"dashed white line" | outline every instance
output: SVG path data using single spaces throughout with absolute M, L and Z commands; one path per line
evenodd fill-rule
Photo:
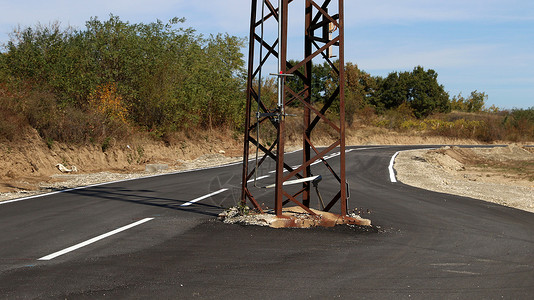
M 433 266 L 467 266 L 470 264 L 464 263 L 436 263 L 432 264 L 429 265 Z
M 40 258 L 37 260 L 50 260 L 83 247 L 113 235 L 126 230 L 144 223 L 155 218 L 146 218 L 131 224 L 122 227 L 107 233 L 101 235 L 81 243 L 75 245 L 65 249 L 51 254 Z
M 450 270 L 444 269 L 443 271 L 445 272 L 452 273 L 468 275 L 481 275 L 480 273 L 465 271 Z
M 255 179 L 251 179 L 246 182 L 248 183 L 256 181 L 254 180 L 259 180 L 270 177 L 270 175 L 265 175 L 263 176 L 258 177 Z
M 188 202 L 181 205 L 183 207 L 189 206 L 197 202 L 210 197 L 217 194 L 224 192 L 228 190 L 229 189 L 225 188 L 214 192 L 200 197 L 192 200 Z

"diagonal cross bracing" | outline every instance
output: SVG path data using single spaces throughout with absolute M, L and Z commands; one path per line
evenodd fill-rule
M 242 193 L 241 200 L 244 204 L 249 201 L 258 209 L 258 199 L 253 196 L 254 188 L 247 185 L 248 181 L 266 161 L 272 160 L 276 164 L 275 187 L 275 210 L 277 215 L 281 215 L 283 205 L 293 203 L 310 212 L 311 203 L 310 182 L 319 173 L 313 174 L 320 166 L 333 180 L 326 184 L 337 184 L 339 189 L 328 197 L 332 199 L 324 209 L 328 211 L 340 203 L 341 215 L 347 215 L 346 201 L 347 197 L 345 169 L 344 79 L 344 25 L 343 0 L 305 0 L 304 44 L 304 58 L 295 63 L 290 63 L 287 58 L 288 36 L 288 10 L 293 0 L 252 0 L 247 87 L 247 94 L 244 143 Z M 280 89 L 278 105 L 272 107 L 256 92 L 254 85 L 261 89 L 262 79 L 258 78 L 263 67 L 279 63 L 280 68 L 279 81 L 283 87 L 287 76 L 292 75 L 295 82 L 301 82 L 302 86 L 295 90 L 287 86 Z M 287 137 L 286 131 L 288 118 L 301 119 L 303 124 L 298 126 L 302 132 L 302 160 L 299 165 L 292 167 L 285 160 L 284 150 Z M 329 66 L 334 79 L 332 90 L 321 103 L 312 103 L 313 67 L 318 60 L 326 62 L 325 66 Z M 318 125 L 323 123 L 337 135 L 329 146 L 319 151 L 314 143 Z M 267 43 L 263 38 L 264 25 L 268 22 L 279 26 L 278 37 L 273 43 Z M 264 130 L 276 133 L 276 138 L 272 144 L 265 144 L 267 139 L 261 137 L 257 138 L 254 133 L 259 134 Z M 249 151 L 256 148 L 264 154 L 258 158 L 253 167 L 249 168 Z M 325 158 L 339 147 L 339 167 L 328 163 Z M 335 101 L 339 101 L 339 119 L 328 117 Z M 289 185 L 285 187 L 284 182 L 303 184 L 297 191 Z M 337 61 L 333 61 L 331 55 L 333 50 L 337 50 Z M 256 106 L 262 113 L 257 115 L 251 111 Z M 255 51 L 259 48 L 265 54 L 259 55 Z M 324 164 L 313 164 L 318 161 Z

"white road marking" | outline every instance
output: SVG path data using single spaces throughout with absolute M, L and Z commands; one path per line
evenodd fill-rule
M 480 275 L 480 273 L 471 272 L 467 271 L 463 271 L 451 270 L 450 270 L 445 269 L 441 271 L 452 273 L 468 275 Z
M 122 227 L 107 233 L 101 235 L 86 241 L 70 247 L 65 249 L 43 257 L 42 257 L 37 260 L 50 260 L 62 255 L 73 251 L 103 239 L 116 234 L 149 221 L 155 218 L 146 218 L 136 222 Z
M 255 179 L 251 179 L 246 182 L 248 183 L 253 182 L 255 180 L 260 180 L 271 176 L 269 175 L 266 175 L 258 177 Z
M 470 264 L 464 263 L 437 263 L 433 264 L 429 264 L 432 266 L 467 266 Z
M 290 180 L 283 182 L 283 186 L 295 184 L 312 181 L 318 178 L 321 175 L 315 175 L 317 176 L 308 177 L 294 180 Z M 264 187 L 265 188 L 272 188 L 276 186 L 275 184 L 271 184 Z
M 217 194 L 224 192 L 228 190 L 229 189 L 225 188 L 214 192 L 200 197 L 192 200 L 188 202 L 181 205 L 183 207 L 189 206 L 197 202 L 210 197 Z
M 392 157 L 390 161 L 388 169 L 389 171 L 390 180 L 392 183 L 396 183 L 397 181 L 393 167 L 394 162 L 396 157 L 400 152 L 401 151 L 397 151 Z

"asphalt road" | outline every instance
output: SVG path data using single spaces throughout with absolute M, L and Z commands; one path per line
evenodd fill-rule
M 0 204 L 0 299 L 92 299 L 99 298 L 122 299 L 260 299 L 303 298 L 322 299 L 336 298 L 355 299 L 502 299 L 534 299 L 534 214 L 473 199 L 426 191 L 390 181 L 388 165 L 393 153 L 410 147 L 385 147 L 353 148 L 347 155 L 347 175 L 351 189 L 350 207 L 358 207 L 375 225 L 369 229 L 345 227 L 306 229 L 280 229 L 224 224 L 214 219 L 221 209 L 235 204 L 238 198 L 241 166 L 236 165 L 95 186 L 21 201 Z M 321 192 L 326 198 L 335 191 L 328 186 L 334 181 L 318 164 L 313 171 L 322 175 Z M 259 188 L 256 192 L 268 206 L 271 191 Z M 301 152 L 286 155 L 296 163 Z M 272 183 L 272 176 L 260 180 L 259 185 Z M 269 176 L 267 168 L 260 175 Z

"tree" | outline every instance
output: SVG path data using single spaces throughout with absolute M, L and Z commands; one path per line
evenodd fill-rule
M 450 105 L 448 93 L 444 91 L 444 87 L 438 83 L 437 78 L 438 74 L 434 70 L 430 69 L 426 71 L 420 66 L 417 66 L 411 74 L 410 87 L 408 93 L 408 97 L 407 101 L 414 112 L 414 115 L 418 118 L 424 117 L 436 112 L 446 112 L 450 111 Z
M 349 126 L 352 124 L 354 118 L 354 114 L 359 110 L 371 105 L 372 99 L 374 99 L 377 87 L 376 79 L 366 72 L 359 69 L 358 66 L 349 62 L 345 67 L 345 110 L 346 114 L 345 117 Z
M 403 103 L 408 100 L 408 85 L 406 73 L 391 72 L 386 78 L 377 77 L 377 81 L 378 89 L 375 97 L 371 99 L 370 103 L 376 108 L 378 112 L 383 112 L 387 110 L 399 107 Z
M 189 28 L 177 27 L 186 20 L 175 18 L 166 23 L 159 21 L 147 24 L 130 24 L 111 14 L 109 19 L 103 21 L 93 17 L 87 22 L 84 30 L 61 29 L 57 22 L 49 26 L 28 27 L 15 32 L 0 60 L 0 86 L 9 78 L 14 78 L 32 87 L 52 93 L 59 107 L 74 107 L 80 110 L 95 111 L 95 97 L 124 105 L 123 109 L 116 108 L 121 112 L 121 118 L 147 130 L 162 132 L 200 126 L 239 126 L 244 99 L 242 93 L 244 86 L 243 74 L 244 64 L 241 51 L 245 40 L 225 34 L 220 34 L 206 38 Z
M 470 97 L 466 99 L 462 97 L 461 92 L 458 96 L 454 96 L 451 102 L 451 109 L 460 111 L 469 112 L 480 112 L 484 110 L 485 104 L 486 99 L 487 100 L 488 96 L 483 92 L 479 92 L 476 90 L 470 93 Z
M 438 74 L 434 70 L 430 69 L 425 71 L 423 67 L 419 66 L 414 68 L 412 72 L 392 72 L 385 79 L 378 78 L 378 86 L 377 97 L 371 99 L 371 104 L 375 106 L 378 111 L 383 111 L 396 108 L 404 104 L 408 105 L 413 111 L 414 115 L 418 118 L 424 117 L 436 112 L 446 112 L 450 111 L 449 95 L 445 91 L 443 86 L 438 83 L 437 78 Z

